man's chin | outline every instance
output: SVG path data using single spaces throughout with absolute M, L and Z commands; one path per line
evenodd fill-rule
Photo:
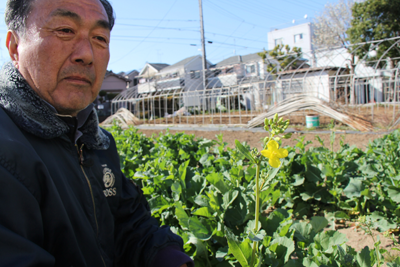
M 59 106 L 55 107 L 58 113 L 62 115 L 66 115 L 75 116 L 81 111 L 85 109 L 90 103 L 86 105 L 82 105 L 64 106 Z

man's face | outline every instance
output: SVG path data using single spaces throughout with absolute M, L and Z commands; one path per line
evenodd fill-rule
M 37 92 L 39 96 L 55 107 L 60 114 L 70 115 L 74 116 L 94 101 L 101 87 L 109 59 L 109 47 L 110 33 L 107 14 L 103 6 L 99 0 L 33 0 L 32 10 L 27 19 L 25 35 L 17 37 L 17 54 L 13 62 L 32 88 Z

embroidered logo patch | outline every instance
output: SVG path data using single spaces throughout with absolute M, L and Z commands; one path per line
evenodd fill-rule
M 102 191 L 105 193 L 103 194 L 107 197 L 114 196 L 116 195 L 116 187 L 113 187 L 115 183 L 115 177 L 111 169 L 107 168 L 107 165 L 103 165 L 104 169 L 103 170 L 103 179 L 104 185 L 106 189 Z
M 115 182 L 115 178 L 114 174 L 113 174 L 111 169 L 107 168 L 104 168 L 103 171 L 104 176 L 103 177 L 104 184 L 106 188 L 109 188 L 113 186 Z

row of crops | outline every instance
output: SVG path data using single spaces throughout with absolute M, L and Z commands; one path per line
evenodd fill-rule
M 338 221 L 356 221 L 368 234 L 371 229 L 376 229 L 392 237 L 394 242 L 398 242 L 400 220 L 400 132 L 396 131 L 391 134 L 375 140 L 364 150 L 342 143 L 339 151 L 333 151 L 332 145 L 336 135 L 332 132 L 330 144 L 323 144 L 323 140 L 316 138 L 323 146 L 317 148 L 300 138 L 294 147 L 285 147 L 286 151 L 269 145 L 270 151 L 264 155 L 281 155 L 281 165 L 278 169 L 270 166 L 271 160 L 262 156 L 258 150 L 238 141 L 234 149 L 228 148 L 221 135 L 215 140 L 197 139 L 194 135 L 166 133 L 151 137 L 146 137 L 133 128 L 125 130 L 115 126 L 110 129 L 116 141 L 123 171 L 127 177 L 135 180 L 149 200 L 152 214 L 163 225 L 167 225 L 184 240 L 186 253 L 194 259 L 196 267 L 207 266 L 308 266 L 380 266 L 385 264 L 391 267 L 400 266 L 400 257 L 390 257 L 395 251 L 382 249 L 378 239 L 372 247 L 357 251 L 346 245 L 347 237 L 334 229 Z M 266 144 L 271 141 L 285 144 L 278 136 L 286 124 L 267 124 Z

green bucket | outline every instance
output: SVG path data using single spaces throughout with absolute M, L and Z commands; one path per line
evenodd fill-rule
M 319 127 L 319 116 L 317 115 L 306 115 L 306 127 L 308 128 L 312 128 Z

